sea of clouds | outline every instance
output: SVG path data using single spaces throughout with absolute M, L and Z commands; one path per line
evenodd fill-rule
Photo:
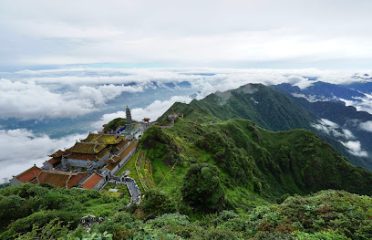
M 179 94 L 174 90 L 174 95 L 166 99 L 158 99 L 149 104 L 132 109 L 132 115 L 136 120 L 140 120 L 144 117 L 149 117 L 154 120 L 167 110 L 174 102 L 189 102 L 194 98 L 200 99 L 213 92 L 229 90 L 248 83 L 276 84 L 288 82 L 304 89 L 312 83 L 311 79 L 333 83 L 348 83 L 356 80 L 352 78 L 355 72 L 341 71 L 327 71 L 314 69 L 292 70 L 254 69 L 247 70 L 237 69 L 142 69 L 93 68 L 82 67 L 78 68 L 67 68 L 40 70 L 28 70 L 0 73 L 0 120 L 12 119 L 36 121 L 46 119 L 52 121 L 63 118 L 75 118 L 107 108 L 111 101 L 123 94 L 134 94 L 142 92 L 147 89 L 170 88 L 170 84 L 175 84 L 172 89 L 183 88 L 183 83 L 194 92 L 193 96 Z M 35 133 L 32 128 L 23 128 L 9 129 L 0 126 L 0 161 L 2 165 L 0 172 L 0 177 L 7 178 L 16 174 L 35 163 L 39 164 L 47 159 L 47 155 L 60 148 L 67 147 L 82 135 L 73 134 L 57 138 L 52 138 L 46 133 Z M 356 139 L 352 139 L 352 134 L 345 131 L 337 132 L 335 127 L 325 119 L 313 126 L 323 129 L 331 134 L 343 134 L 345 137 L 344 146 L 357 155 L 365 154 L 358 144 Z M 123 109 L 118 109 L 109 113 L 104 113 L 100 118 L 93 122 L 87 122 L 93 130 L 97 130 L 105 123 L 124 114 Z M 369 95 L 364 101 L 345 102 L 350 105 L 354 105 L 358 108 L 372 113 L 372 99 Z M 360 123 L 360 127 L 366 131 L 372 131 L 372 122 Z

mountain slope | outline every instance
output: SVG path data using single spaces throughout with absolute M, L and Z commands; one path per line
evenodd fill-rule
M 282 84 L 275 86 L 265 86 L 261 84 L 247 84 L 237 89 L 208 95 L 206 98 L 199 100 L 193 100 L 190 104 L 178 103 L 174 104 L 159 121 L 167 121 L 166 116 L 173 113 L 182 113 L 190 119 L 197 121 L 207 121 L 226 120 L 232 118 L 240 118 L 250 120 L 269 130 L 286 130 L 300 128 L 304 128 L 310 130 L 315 133 L 330 144 L 340 153 L 347 158 L 354 164 L 368 169 L 372 169 L 372 161 L 363 151 L 368 151 L 367 155 L 372 156 L 371 151 L 372 144 L 368 144 L 372 140 L 371 133 L 361 129 L 357 124 L 369 120 L 368 113 L 355 111 L 357 110 L 352 107 L 341 106 L 342 110 L 338 111 L 340 102 L 332 101 L 323 102 L 332 105 L 337 105 L 336 111 L 332 111 L 332 106 L 327 107 L 317 106 L 320 102 L 310 102 L 301 97 L 294 97 L 289 93 L 300 93 L 301 89 L 295 86 L 288 84 Z M 328 119 L 341 118 L 344 122 L 336 121 L 342 134 L 331 135 L 324 131 L 323 126 L 317 128 L 313 125 L 319 125 L 322 118 Z M 320 92 L 327 92 L 326 90 L 320 91 L 321 86 L 333 87 L 333 85 L 320 82 L 316 82 L 316 87 Z M 341 138 L 338 136 L 343 135 L 343 131 L 349 131 L 349 127 L 353 137 L 349 139 Z M 349 148 L 361 143 L 361 154 Z M 345 87 L 340 87 L 333 92 L 344 93 Z M 353 117 L 361 117 L 356 124 Z M 324 98 L 328 99 L 328 97 L 322 96 Z
M 248 119 L 255 122 L 265 128 L 272 130 L 286 130 L 296 128 L 310 128 L 310 123 L 315 120 L 314 116 L 299 106 L 291 99 L 274 89 L 260 84 L 248 84 L 237 89 L 208 95 L 207 97 L 199 101 L 195 100 L 188 104 L 176 103 L 170 108 L 164 116 L 174 112 L 181 112 L 185 115 L 196 120 L 204 120 L 214 118 L 225 120 L 233 118 L 237 118 Z M 165 120 L 164 117 L 159 120 Z
M 246 120 L 233 120 L 201 121 L 199 116 L 199 122 L 194 121 L 194 115 L 185 116 L 179 119 L 172 128 L 163 128 L 154 126 L 147 131 L 141 140 L 140 149 L 144 151 L 153 164 L 154 174 L 158 187 L 165 189 L 177 198 L 181 198 L 180 190 L 189 167 L 197 163 L 207 163 L 218 167 L 222 184 L 226 192 L 227 201 L 234 206 L 245 207 L 249 206 L 247 195 L 257 194 L 268 199 L 276 199 L 285 194 L 303 194 L 325 189 L 341 189 L 362 194 L 372 194 L 372 174 L 360 168 L 354 167 L 317 136 L 306 130 L 293 130 L 285 132 L 273 132 L 267 131 Z

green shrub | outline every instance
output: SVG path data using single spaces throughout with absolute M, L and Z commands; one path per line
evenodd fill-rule
M 148 191 L 145 194 L 140 206 L 143 210 L 145 214 L 145 218 L 152 218 L 166 213 L 170 213 L 176 211 L 174 202 L 168 197 L 163 193 L 158 190 L 152 189 Z
M 204 163 L 202 164 L 196 164 L 191 166 L 188 171 L 185 177 L 182 189 L 182 194 L 184 202 L 196 209 L 200 211 L 209 212 L 213 212 L 222 210 L 226 206 L 225 200 L 224 193 L 219 176 L 218 170 L 215 166 Z

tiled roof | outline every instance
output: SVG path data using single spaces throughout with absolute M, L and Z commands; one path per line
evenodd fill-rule
M 35 181 L 37 176 L 39 175 L 42 170 L 39 168 L 35 166 L 32 167 L 25 171 L 15 177 L 18 180 L 22 182 L 31 182 Z
M 79 142 L 74 145 L 74 146 L 67 150 L 68 152 L 79 153 L 95 154 L 98 153 L 103 150 L 106 146 L 105 144 L 89 143 L 83 142 Z
M 102 158 L 111 151 L 109 150 L 111 149 L 107 148 L 105 149 L 99 153 L 97 155 L 97 159 L 101 159 Z
M 61 150 L 59 150 L 53 153 L 54 154 L 49 155 L 50 157 L 57 158 L 62 157 L 62 156 L 64 152 Z
M 128 140 L 124 139 L 120 141 L 116 147 L 119 149 L 122 149 L 128 142 Z
M 47 161 L 47 162 L 53 166 L 54 166 L 58 165 L 61 161 L 61 158 L 52 158 Z
M 89 174 L 85 173 L 80 173 L 76 175 L 73 175 L 69 180 L 67 186 L 67 188 L 71 188 L 75 186 L 79 186 L 77 185 Z
M 97 152 L 89 153 L 85 153 L 81 150 L 73 149 L 72 148 L 67 151 L 70 153 L 63 155 L 67 158 L 71 159 L 84 160 L 97 161 L 104 157 L 104 156 L 110 152 L 110 148 L 104 148 L 99 150 L 101 151 Z M 70 150 L 72 149 L 72 151 Z M 78 152 L 79 151 L 81 152 Z
M 102 176 L 96 173 L 94 173 L 86 179 L 82 184 L 81 187 L 85 189 L 93 189 L 103 178 Z
M 109 145 L 113 145 L 117 144 L 123 140 L 125 138 L 122 136 L 118 136 L 106 134 L 90 133 L 87 137 L 86 139 L 82 140 L 82 142 L 98 143 L 103 144 Z
M 81 160 L 88 160 L 92 161 L 96 160 L 96 156 L 95 154 L 91 154 L 77 153 L 72 153 L 68 155 L 66 155 L 67 158 Z
M 40 184 L 46 184 L 55 187 L 63 187 L 70 188 L 78 185 L 80 181 L 84 179 L 87 175 L 87 173 L 73 173 L 58 171 L 49 171 L 43 170 L 39 175 L 37 178 L 37 182 Z
M 138 143 L 137 141 L 132 141 L 126 149 L 121 152 L 121 154 L 110 159 L 109 164 L 107 164 L 106 168 L 110 170 L 114 169 L 115 166 L 123 159 L 133 150 L 135 149 Z

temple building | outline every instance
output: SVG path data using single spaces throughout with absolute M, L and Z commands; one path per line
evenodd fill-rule
M 35 165 L 11 179 L 9 183 L 14 184 L 30 183 L 53 186 L 53 187 L 91 189 L 99 190 L 105 186 L 109 181 L 114 181 L 117 173 L 127 162 L 137 149 L 138 141 L 145 128 L 145 124 L 141 123 L 133 122 L 130 109 L 127 105 L 126 110 L 126 120 L 127 124 L 118 128 L 123 128 L 122 132 L 116 131 L 109 133 L 91 133 L 84 139 L 78 141 L 71 147 L 63 150 L 59 150 L 49 155 L 50 158 L 44 162 L 42 167 L 40 168 Z M 150 119 L 146 118 L 144 122 L 149 124 Z
M 42 169 L 34 166 L 29 169 L 14 177 L 9 181 L 13 184 L 30 183 L 38 184 L 47 185 L 55 187 L 68 188 L 77 187 L 88 175 L 88 173 L 80 172 L 68 172 Z
M 101 175 L 97 173 L 93 173 L 81 183 L 80 187 L 84 189 L 93 189 L 98 190 L 105 184 L 105 180 L 104 176 Z
M 105 166 L 112 156 L 120 154 L 129 144 L 125 137 L 105 134 L 90 133 L 87 138 L 78 142 L 72 147 L 63 151 L 60 150 L 49 156 L 53 157 L 44 163 L 44 168 L 48 169 L 59 168 L 66 170 L 73 168 L 84 168 L 90 170 L 96 169 Z
M 10 181 L 11 184 L 29 183 L 37 183 L 37 178 L 39 174 L 40 174 L 42 170 L 38 167 L 35 164 L 34 166 L 28 169 L 16 176 L 13 176 L 13 177 Z

